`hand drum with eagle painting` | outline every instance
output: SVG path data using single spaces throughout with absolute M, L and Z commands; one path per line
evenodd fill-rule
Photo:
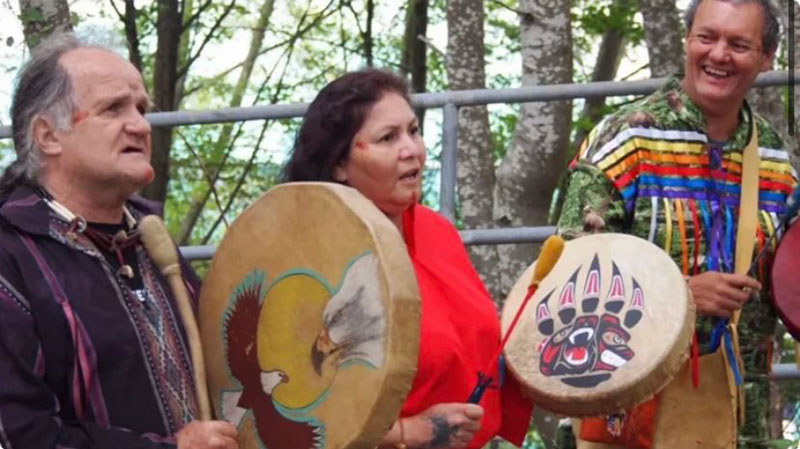
M 341 185 L 322 183 L 294 183 L 276 186 L 249 207 L 232 224 L 218 248 L 200 295 L 199 318 L 211 400 L 217 417 L 234 423 L 238 428 L 240 449 L 371 449 L 378 444 L 391 427 L 412 384 L 416 368 L 419 333 L 420 300 L 415 275 L 401 235 L 388 218 L 356 190 Z
M 694 327 L 695 310 L 688 288 L 677 266 L 666 253 L 646 240 L 623 234 L 595 234 L 567 242 L 560 258 L 528 303 L 505 349 L 505 360 L 511 372 L 521 383 L 526 394 L 544 408 L 571 416 L 590 416 L 616 412 L 643 402 L 665 387 L 681 368 L 688 355 Z M 509 293 L 502 312 L 502 327 L 506 330 L 525 297 L 535 262 L 520 278 Z

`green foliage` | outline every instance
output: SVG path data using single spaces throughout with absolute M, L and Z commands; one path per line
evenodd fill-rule
M 785 439 L 779 439 L 777 440 L 771 440 L 767 442 L 770 448 L 775 449 L 790 449 L 797 448 L 799 442 Z
M 44 16 L 41 8 L 37 7 L 27 7 L 29 8 L 22 9 L 18 17 L 22 23 L 26 26 L 35 23 L 40 22 L 44 20 Z
M 486 30 L 494 42 L 487 42 L 487 57 L 500 48 L 509 54 L 518 54 L 521 50 L 521 40 L 519 23 L 513 8 L 517 6 L 515 1 L 510 4 L 498 0 L 486 3 Z
M 492 150 L 494 155 L 494 159 L 496 166 L 502 160 L 513 139 L 514 132 L 519 115 L 519 106 L 514 107 L 502 106 L 500 107 L 494 107 L 490 108 L 490 126 L 492 137 Z
M 487 88 L 496 89 L 514 88 L 521 85 L 521 61 L 520 57 L 521 45 L 519 19 L 516 10 L 518 1 L 498 0 L 485 3 L 486 22 L 485 31 L 486 36 L 485 40 L 487 67 Z M 489 115 L 492 144 L 495 165 L 498 165 L 511 145 L 519 113 L 519 104 L 493 105 L 489 107 Z M 517 67 L 510 70 L 510 63 Z
M 0 165 L 5 166 L 11 163 L 11 162 L 15 157 L 15 153 L 11 139 L 2 139 L 0 142 Z
M 596 47 L 599 43 L 599 39 L 606 31 L 617 30 L 621 32 L 628 43 L 633 47 L 643 42 L 644 36 L 644 27 L 636 20 L 638 9 L 634 0 L 573 0 L 573 5 L 571 12 L 573 27 L 573 53 L 575 60 L 575 82 L 585 82 L 589 80 L 591 72 L 595 63 Z
M 618 30 L 633 44 L 637 44 L 644 39 L 644 28 L 634 20 L 638 7 L 635 1 L 629 0 L 624 1 L 596 0 L 577 0 L 581 7 L 573 10 L 573 23 L 588 36 L 599 36 L 609 30 Z

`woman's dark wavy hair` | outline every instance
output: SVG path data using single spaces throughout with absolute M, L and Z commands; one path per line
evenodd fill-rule
M 291 156 L 283 170 L 282 178 L 284 182 L 311 181 L 336 182 L 333 176 L 335 167 L 348 159 L 353 138 L 361 127 L 371 107 L 387 93 L 398 93 L 410 103 L 407 84 L 402 77 L 388 71 L 376 69 L 365 69 L 358 71 L 347 73 L 330 83 L 321 90 L 309 107 L 297 135 Z

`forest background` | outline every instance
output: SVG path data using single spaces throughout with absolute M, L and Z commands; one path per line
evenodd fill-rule
M 7 125 L 14 76 L 33 46 L 52 31 L 71 30 L 121 51 L 142 72 L 156 111 L 188 110 L 308 102 L 323 85 L 346 71 L 373 65 L 405 74 L 415 93 L 654 78 L 676 73 L 682 70 L 683 34 L 681 15 L 689 0 L 292 0 L 0 0 L 0 126 Z M 587 100 L 523 103 L 459 109 L 456 225 L 464 229 L 551 225 L 558 212 L 558 194 L 567 163 L 587 132 L 603 116 L 634 97 L 594 98 Z M 155 182 L 143 190 L 144 196 L 165 202 L 165 219 L 175 239 L 182 245 L 214 244 L 219 241 L 231 220 L 276 182 L 300 122 L 300 118 L 153 129 Z M 469 254 L 495 298 L 502 298 L 533 256 L 535 247 L 522 245 L 471 245 Z M 790 99 L 788 87 L 753 89 L 749 101 L 781 131 L 797 166 L 800 144 L 797 133 L 789 135 L 789 103 L 800 112 L 800 95 Z M 791 447 L 796 439 L 794 422 L 800 389 L 790 381 L 773 385 L 771 430 L 775 447 Z M 442 110 L 417 110 L 422 119 L 429 156 L 424 179 L 424 202 L 436 208 L 438 200 Z M 549 447 L 554 417 L 536 416 L 540 432 L 532 431 L 528 447 Z M 15 158 L 10 139 L 0 139 L 0 167 Z M 789 46 L 785 31 L 774 69 L 786 70 Z M 775 362 L 791 358 L 790 342 L 776 338 Z M 789 11 L 789 0 L 777 0 L 782 11 Z M 800 130 L 800 115 L 794 118 L 794 130 Z M 794 61 L 800 61 L 800 48 L 796 44 Z M 799 28 L 798 14 L 789 19 Z

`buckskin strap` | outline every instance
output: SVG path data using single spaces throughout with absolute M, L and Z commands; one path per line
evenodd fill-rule
M 742 178 L 735 257 L 735 273 L 746 274 L 752 261 L 754 248 L 757 223 L 759 183 L 759 169 L 760 161 L 758 149 L 758 135 L 755 117 L 751 110 L 747 108 L 750 117 L 750 138 L 743 152 L 742 159 Z M 741 310 L 736 310 L 729 325 L 735 361 L 728 360 L 729 363 L 736 363 L 739 368 L 739 373 L 743 373 L 743 364 L 741 359 L 737 326 L 741 315 Z M 743 385 L 738 385 L 738 417 L 740 426 L 744 424 L 745 416 L 745 402 Z M 732 377 L 729 372 L 729 382 Z
M 758 173 L 759 169 L 758 136 L 754 115 L 750 112 L 751 129 L 749 141 L 743 152 L 742 161 L 742 172 L 741 191 L 735 257 L 735 273 L 745 274 L 752 262 L 757 223 L 759 183 Z M 742 311 L 736 311 L 732 320 L 733 327 L 737 325 Z

